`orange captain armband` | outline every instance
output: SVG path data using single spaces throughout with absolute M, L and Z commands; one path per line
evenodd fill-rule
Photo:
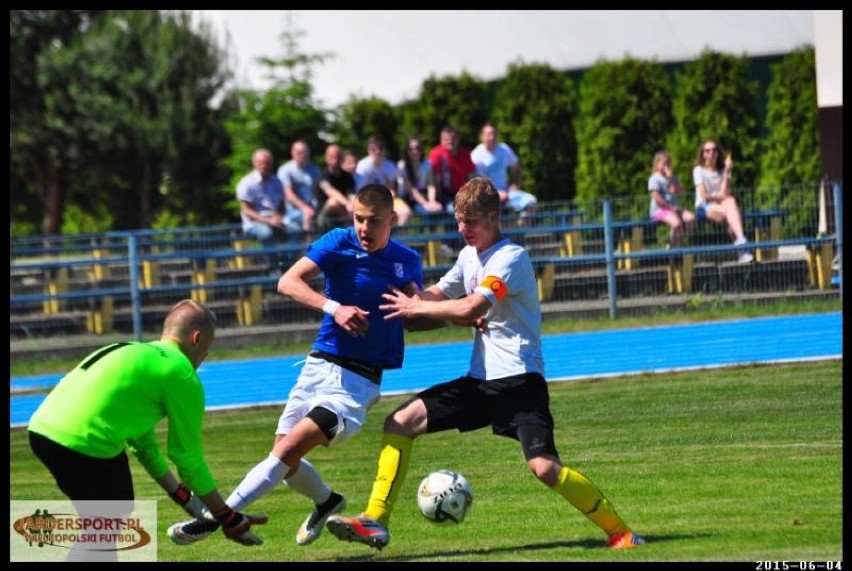
M 508 292 L 507 286 L 503 280 L 494 276 L 486 276 L 479 286 L 487 288 L 494 292 L 497 301 L 500 301 Z

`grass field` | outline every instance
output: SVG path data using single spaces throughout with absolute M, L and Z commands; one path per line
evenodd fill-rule
M 312 507 L 306 499 L 281 486 L 247 510 L 270 515 L 270 523 L 256 528 L 265 545 L 249 549 L 227 541 L 219 533 L 196 545 L 179 547 L 168 542 L 164 529 L 184 516 L 132 459 L 137 498 L 159 500 L 159 561 L 395 561 L 399 562 L 514 561 L 842 561 L 842 361 L 829 361 L 780 366 L 761 366 L 551 384 L 551 406 L 557 424 L 556 441 L 564 463 L 585 473 L 604 491 L 627 522 L 650 541 L 646 546 L 623 552 L 604 548 L 604 534 L 559 496 L 542 485 L 527 471 L 518 444 L 484 430 L 462 435 L 452 432 L 424 436 L 416 442 L 408 476 L 391 522 L 391 544 L 381 552 L 342 542 L 326 533 L 310 547 L 295 545 L 295 532 Z M 205 424 L 206 455 L 225 495 L 269 450 L 279 407 L 208 414 Z M 382 419 L 404 397 L 388 397 L 373 409 L 363 432 L 338 448 L 314 450 L 309 457 L 328 482 L 349 499 L 349 515 L 363 510 L 375 469 Z M 468 477 L 476 496 L 468 519 L 460 525 L 428 523 L 417 511 L 414 492 L 422 476 L 437 468 L 453 468 Z M 63 499 L 46 470 L 32 456 L 23 429 L 10 430 L 10 499 Z

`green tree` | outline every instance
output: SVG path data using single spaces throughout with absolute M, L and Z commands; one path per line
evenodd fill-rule
M 167 162 L 158 189 L 160 206 L 151 225 L 159 227 L 212 224 L 232 221 L 229 211 L 225 208 L 216 191 L 229 177 L 230 173 L 220 165 L 221 158 L 230 152 L 230 138 L 224 126 L 225 118 L 232 113 L 235 104 L 225 85 L 232 77 L 231 69 L 221 63 L 227 61 L 227 45 L 221 46 L 208 25 L 202 22 L 197 25 L 191 20 L 188 12 L 177 12 L 164 31 L 166 38 L 159 40 L 160 48 L 170 56 L 170 70 L 158 98 L 168 111 L 170 136 L 177 156 Z M 184 33 L 191 29 L 195 33 Z
M 545 64 L 529 64 L 516 63 L 509 65 L 506 76 L 497 84 L 492 118 L 505 141 L 516 150 L 523 168 L 523 188 L 533 193 L 541 200 L 568 200 L 575 196 L 575 188 L 572 174 L 575 168 L 576 146 L 573 117 L 576 109 L 576 96 L 573 82 L 562 73 Z
M 487 84 L 466 72 L 457 77 L 446 76 L 439 78 L 432 75 L 422 82 L 419 94 L 415 102 L 405 106 L 401 124 L 405 130 L 401 137 L 411 134 L 418 134 L 422 136 L 425 143 L 432 146 L 438 144 L 440 131 L 445 125 L 450 124 L 458 130 L 462 145 L 471 147 L 477 143 L 479 129 L 488 116 L 487 99 Z M 398 139 L 400 145 L 403 139 Z
M 339 118 L 332 129 L 335 135 L 336 142 L 345 148 L 354 150 L 359 156 L 365 156 L 367 139 L 372 136 L 379 136 L 385 144 L 385 154 L 387 158 L 394 160 L 399 158 L 399 146 L 397 141 L 398 127 L 397 113 L 389 103 L 381 98 L 373 97 L 366 99 L 359 99 L 352 97 L 338 109 Z
M 583 74 L 579 90 L 579 111 L 576 123 L 578 154 L 576 177 L 577 195 L 584 202 L 594 202 L 606 197 L 641 197 L 642 200 L 617 201 L 629 205 L 626 212 L 613 212 L 616 218 L 641 218 L 647 209 L 647 183 L 653 153 L 664 147 L 664 141 L 672 125 L 670 80 L 663 67 L 653 62 L 628 57 L 617 62 L 600 62 Z
M 319 165 L 327 143 L 320 136 L 329 129 L 328 113 L 315 99 L 311 82 L 314 66 L 325 61 L 334 54 L 306 54 L 300 51 L 298 40 L 305 33 L 292 27 L 292 18 L 288 16 L 288 20 L 280 37 L 284 50 L 284 56 L 276 58 L 259 58 L 258 62 L 265 68 L 268 79 L 272 79 L 272 86 L 266 90 L 240 90 L 235 95 L 237 110 L 225 121 L 225 127 L 231 138 L 232 152 L 222 160 L 222 165 L 231 172 L 231 179 L 228 185 L 219 189 L 223 196 L 227 196 L 229 206 L 235 217 L 239 210 L 234 188 L 239 181 L 251 168 L 251 156 L 256 148 L 265 148 L 271 151 L 278 166 L 290 159 L 290 148 L 293 142 L 300 139 L 306 140 L 312 153 L 312 160 Z
M 705 139 L 716 139 L 726 151 L 732 153 L 735 163 L 734 188 L 751 187 L 755 184 L 760 149 L 759 144 L 761 126 L 757 82 L 750 78 L 750 65 L 747 57 L 724 54 L 705 49 L 697 59 L 686 64 L 680 71 L 675 73 L 673 104 L 674 128 L 670 133 L 668 147 L 673 156 L 675 168 L 682 181 L 692 181 L 691 171 L 700 145 Z
M 772 208 L 779 207 L 787 212 L 785 227 L 797 232 L 805 231 L 815 233 L 816 229 L 813 225 L 817 219 L 817 201 L 801 187 L 820 180 L 821 172 L 816 85 L 815 52 L 813 46 L 804 46 L 787 55 L 778 63 L 772 66 L 772 79 L 767 91 L 768 99 L 766 125 L 767 130 L 756 192 L 757 205 L 762 208 Z
M 196 160 L 203 140 L 207 139 L 208 149 L 217 130 L 211 103 L 227 77 L 221 53 L 205 29 L 194 31 L 189 14 L 152 11 L 109 11 L 83 21 L 65 41 L 52 41 L 38 49 L 35 55 L 36 87 L 33 93 L 42 109 L 35 131 L 39 133 L 40 149 L 20 143 L 21 156 L 11 163 L 27 165 L 47 156 L 46 171 L 49 188 L 43 228 L 46 233 L 57 233 L 65 220 L 72 230 L 94 230 L 148 227 L 168 200 L 164 180 L 177 188 L 188 185 L 208 189 L 217 172 L 193 173 L 197 178 L 187 182 L 177 166 L 186 148 L 195 149 Z M 55 20 L 55 14 L 31 14 L 31 22 Z M 34 187 L 22 186 L 21 193 L 39 192 L 40 181 Z M 11 140 L 26 140 L 13 125 Z M 76 208 L 64 211 L 66 197 Z M 209 165 L 215 163 L 215 158 L 206 156 Z
M 59 233 L 62 213 L 65 202 L 68 174 L 74 150 L 60 132 L 47 123 L 47 101 L 40 85 L 43 74 L 40 69 L 39 59 L 45 52 L 62 49 L 103 15 L 96 11 L 70 10 L 11 10 L 10 16 L 10 209 L 12 234 Z

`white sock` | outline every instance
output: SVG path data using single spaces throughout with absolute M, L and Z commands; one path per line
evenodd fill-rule
M 747 240 L 744 236 L 740 235 L 742 236 L 737 237 L 735 241 L 734 242 L 735 245 L 739 245 L 744 244 L 748 241 Z
M 290 487 L 301 494 L 309 498 L 316 504 L 321 504 L 330 498 L 332 490 L 323 480 L 311 463 L 303 458 L 294 474 L 284 481 Z
M 226 500 L 227 505 L 236 511 L 240 511 L 264 495 L 278 484 L 290 469 L 290 468 L 275 456 L 271 454 L 249 471 L 237 487 Z

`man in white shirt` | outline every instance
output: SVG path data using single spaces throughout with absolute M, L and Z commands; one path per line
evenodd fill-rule
M 534 195 L 519 188 L 519 183 L 521 179 L 521 169 L 519 160 L 513 149 L 507 144 L 498 140 L 497 128 L 491 122 L 486 122 L 480 132 L 480 144 L 471 151 L 471 159 L 475 166 L 478 175 L 486 176 L 492 180 L 500 195 L 501 202 L 511 211 L 519 215 L 518 224 L 523 226 L 528 220 L 529 215 L 535 211 L 537 200 Z

